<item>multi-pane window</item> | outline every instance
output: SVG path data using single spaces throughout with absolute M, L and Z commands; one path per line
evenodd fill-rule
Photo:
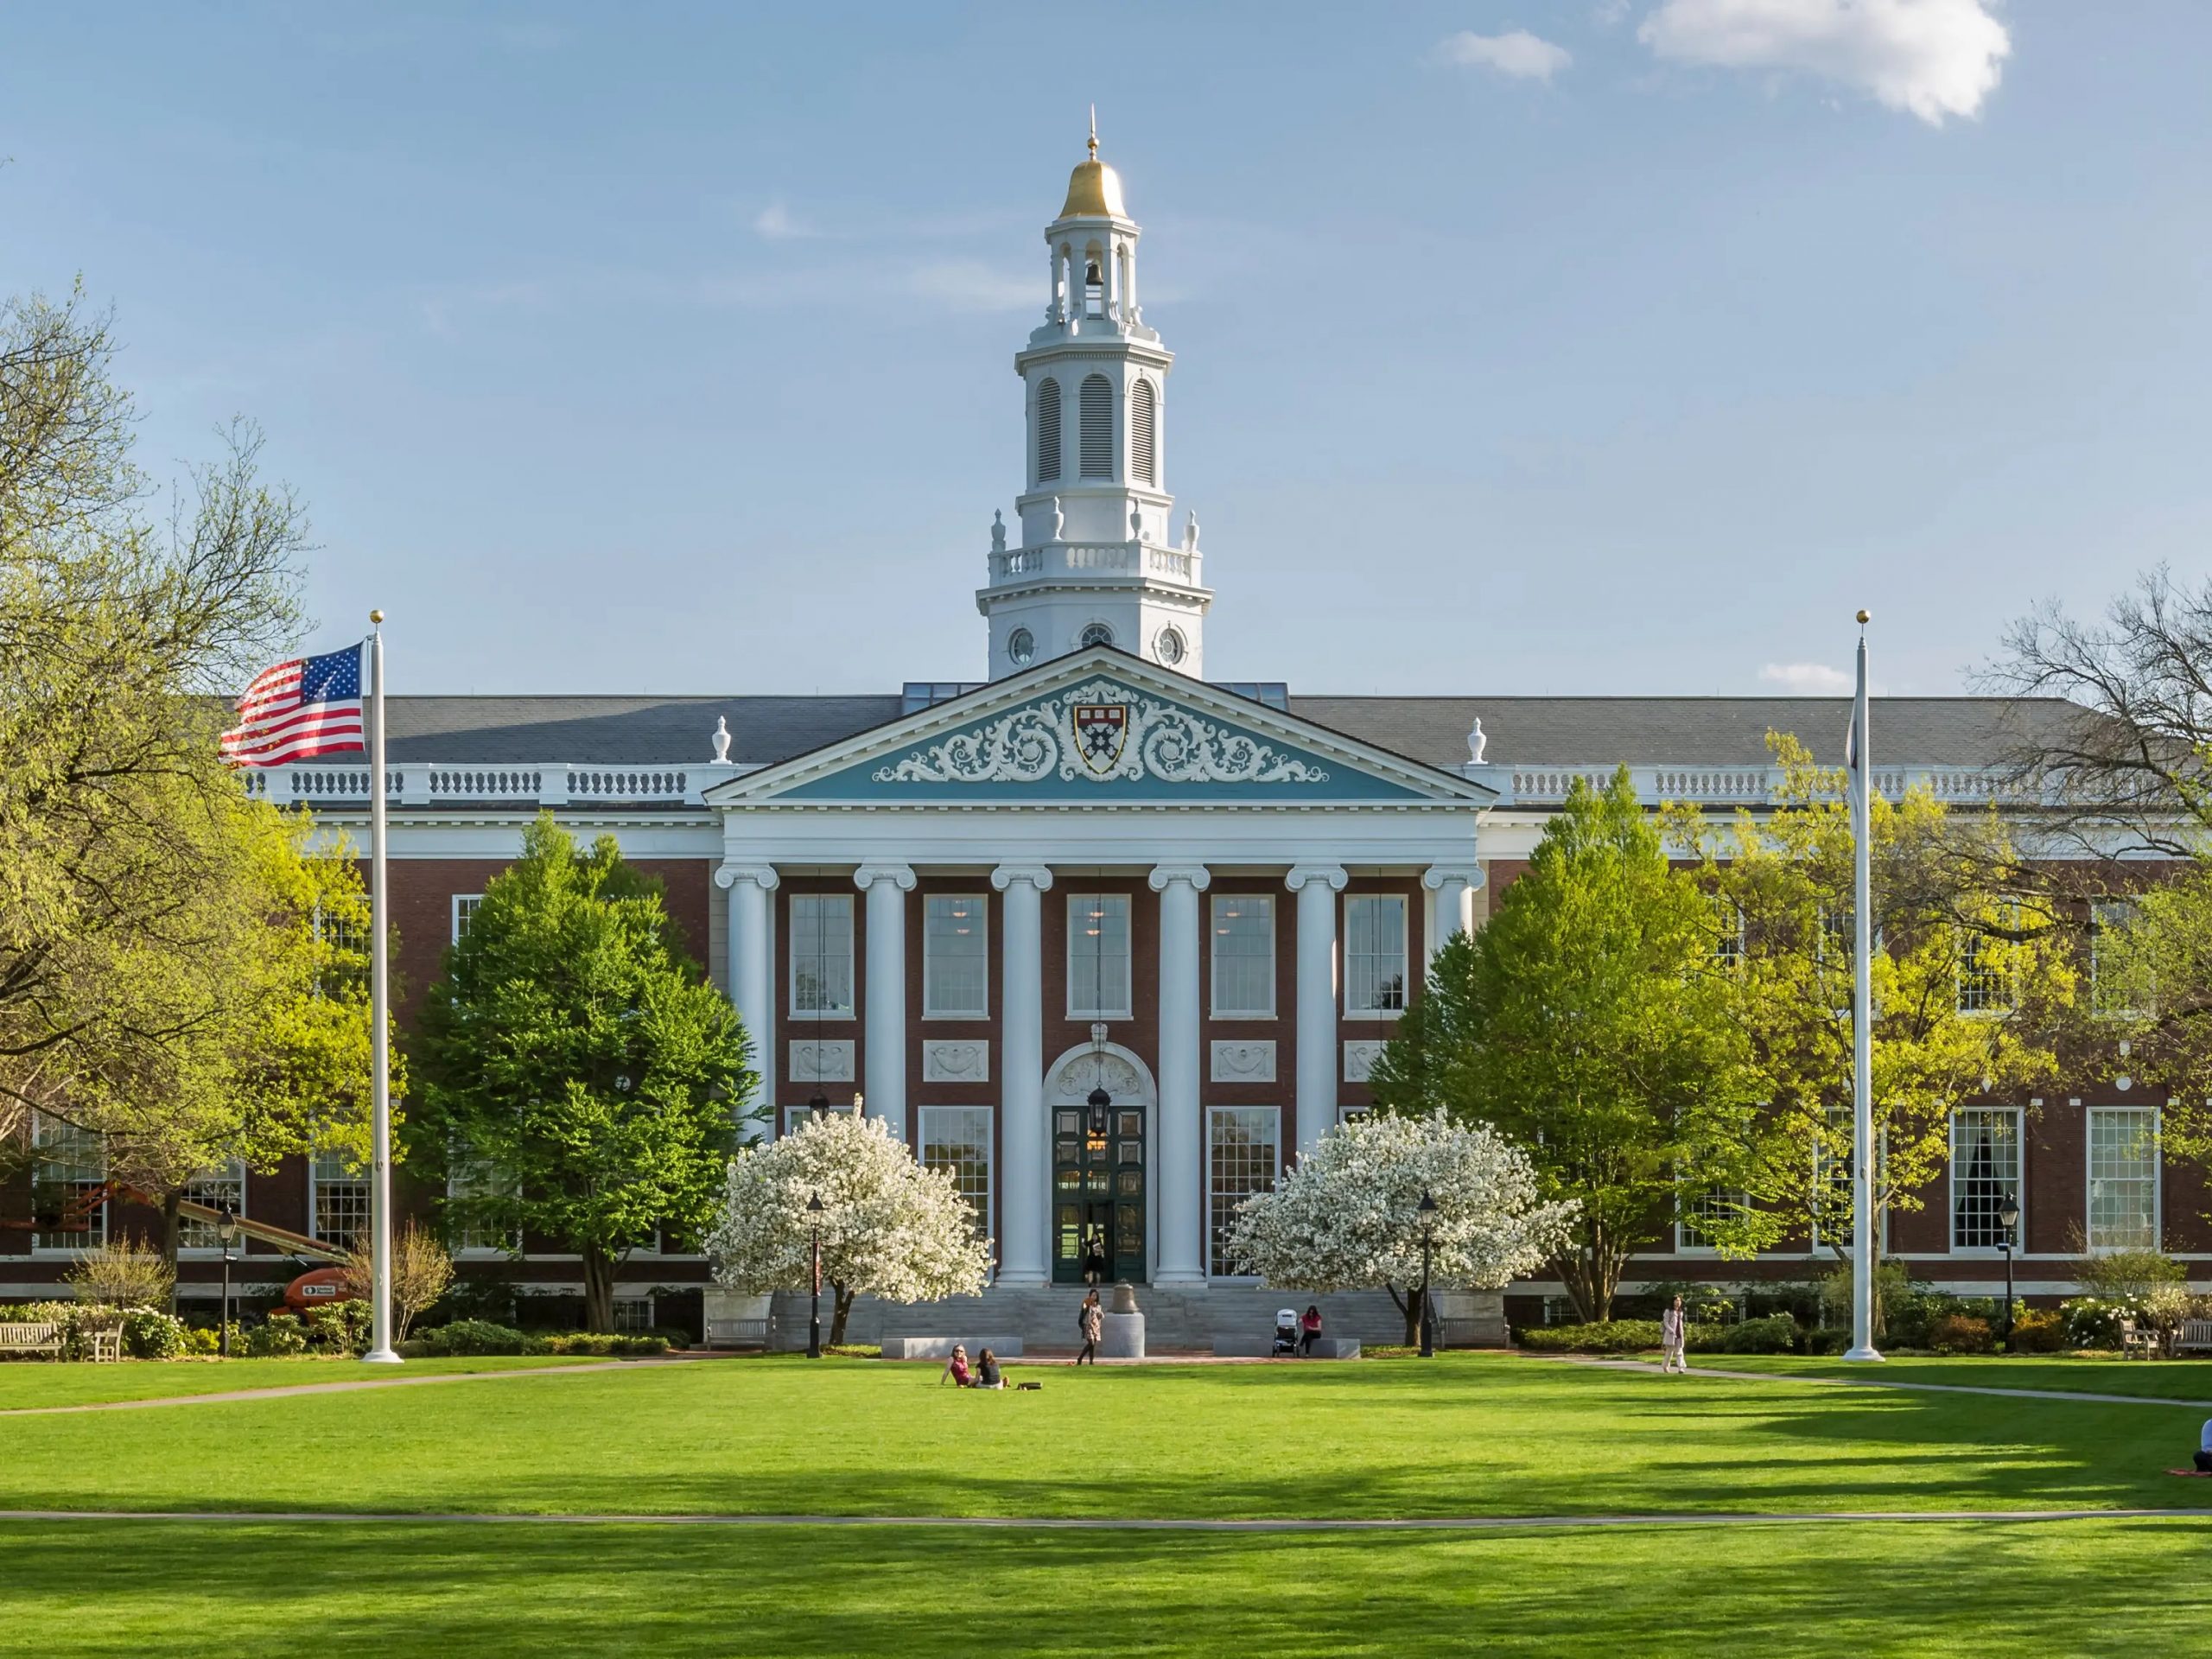
M 1404 897 L 1391 895 L 1353 895 L 1344 900 L 1345 935 L 1344 954 L 1346 1015 L 1392 1014 L 1405 1009 L 1407 995 L 1407 904 Z
M 1725 969 L 1733 969 L 1742 962 L 1745 953 L 1745 918 L 1741 908 L 1732 897 L 1724 893 L 1707 894 L 1714 936 L 1713 955 L 1717 964 Z
M 988 1107 L 924 1106 L 918 1109 L 919 1162 L 927 1168 L 949 1172 L 973 1217 L 976 1236 L 988 1238 L 990 1222 L 992 1157 L 992 1112 Z
M 2000 1214 L 2008 1198 L 2017 1202 L 2021 1191 L 2021 1150 L 2018 1111 L 2011 1108 L 1975 1108 L 1955 1111 L 1952 1123 L 1951 1173 L 1952 1248 L 1959 1249 L 1995 1249 L 2006 1243 Z
M 463 1205 L 493 1196 L 512 1196 L 515 1188 L 483 1163 L 455 1154 L 448 1166 L 448 1201 Z M 454 1230 L 454 1248 L 463 1254 L 510 1253 L 518 1246 L 518 1235 L 489 1221 L 480 1214 L 465 1214 Z
M 226 1209 L 236 1217 L 245 1214 L 245 1166 L 242 1160 L 234 1160 L 223 1167 L 200 1175 L 186 1185 L 181 1196 L 187 1201 L 220 1211 Z M 222 1247 L 216 1223 L 188 1216 L 180 1217 L 178 1242 L 181 1249 L 217 1251 Z
M 1816 1211 L 1814 1217 L 1813 1241 L 1816 1249 L 1827 1238 L 1849 1236 L 1855 1199 L 1853 1119 L 1849 1108 L 1832 1104 L 1824 1112 L 1825 1123 L 1812 1152 Z
M 1126 894 L 1077 894 L 1068 895 L 1067 972 L 1069 1018 L 1075 1019 L 1127 1019 L 1132 1014 L 1130 901 Z
M 654 1323 L 654 1299 L 649 1294 L 639 1297 L 616 1297 L 613 1299 L 613 1324 L 617 1333 L 643 1334 L 651 1331 Z
M 854 1011 L 853 898 L 847 894 L 796 893 L 790 899 L 791 1013 L 796 1016 L 849 1016 Z
M 2096 1109 L 2088 1113 L 2089 1170 L 2087 1243 L 2091 1252 L 2158 1249 L 2158 1160 L 2156 1114 L 2152 1109 Z
M 935 1016 L 984 1017 L 988 1011 L 988 956 L 984 899 L 981 894 L 930 895 L 924 901 L 924 1014 Z
M 2123 1014 L 2137 1012 L 2136 1003 L 2145 1000 L 2132 994 L 2136 988 L 2131 984 L 2124 951 L 2120 948 L 2125 934 L 2135 918 L 2135 905 L 2127 899 L 2099 901 L 2091 906 L 2090 964 L 2092 1007 L 2097 1014 Z
M 35 1118 L 33 1134 L 32 1200 L 37 1227 L 32 1236 L 35 1249 L 94 1249 L 105 1243 L 106 1202 L 95 1197 L 105 1181 L 105 1150 L 99 1135 L 59 1120 L 41 1116 Z
M 369 970 L 370 937 L 363 919 L 329 915 L 318 906 L 313 919 L 315 939 L 328 947 L 332 955 L 319 977 L 317 988 L 319 994 L 327 996 L 358 991 L 365 986 Z
M 1280 1112 L 1275 1107 L 1215 1107 L 1208 1109 L 1208 1273 L 1215 1277 L 1240 1276 L 1248 1270 L 1231 1258 L 1225 1246 L 1236 1221 L 1238 1209 L 1249 1197 L 1272 1190 L 1278 1177 L 1280 1159 Z
M 359 1236 L 365 1236 L 371 1224 L 371 1185 L 367 1171 L 337 1152 L 319 1151 L 312 1156 L 310 1175 L 314 1236 L 321 1242 L 342 1248 L 350 1248 Z
M 451 903 L 451 940 L 457 944 L 466 934 L 474 914 L 482 900 L 482 894 L 457 894 L 453 896 Z
M 1962 1014 L 2004 1013 L 2010 1009 L 2012 1000 L 2009 974 L 2004 963 L 2002 944 L 1980 932 L 1969 931 L 1961 935 L 1957 967 L 1957 1010 Z
M 1713 1227 L 1738 1221 L 1747 1206 L 1748 1198 L 1743 1192 L 1707 1191 L 1686 1196 L 1681 1203 L 1681 1212 L 1676 1224 L 1676 1249 L 1681 1252 L 1710 1252 L 1719 1248 Z
M 1212 896 L 1211 983 L 1212 1014 L 1217 1017 L 1268 1018 L 1274 1014 L 1275 969 L 1274 899 L 1267 894 L 1221 893 Z

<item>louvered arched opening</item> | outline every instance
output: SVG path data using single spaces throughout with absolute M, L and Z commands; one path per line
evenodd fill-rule
M 1113 474 L 1113 390 L 1105 376 L 1094 374 L 1084 379 L 1079 391 L 1080 437 L 1080 473 L 1083 479 L 1110 479 Z
M 1056 380 L 1047 378 L 1039 385 L 1037 413 L 1037 480 L 1041 483 L 1058 480 L 1061 474 L 1061 393 Z
M 1149 380 L 1140 378 L 1136 383 L 1132 397 L 1132 473 L 1135 480 L 1149 486 L 1157 486 L 1155 466 L 1155 396 Z

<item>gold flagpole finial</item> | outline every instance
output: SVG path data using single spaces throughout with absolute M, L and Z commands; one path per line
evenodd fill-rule
M 372 609 L 368 615 L 372 625 L 380 625 L 385 619 L 383 612 L 379 609 Z
M 1090 133 L 1088 143 L 1089 158 L 1094 162 L 1096 159 L 1098 148 L 1096 118 L 1096 106 L 1094 102 L 1090 107 Z
M 1865 609 L 1860 609 L 1856 613 L 1856 620 L 1862 626 L 1871 622 L 1871 613 Z

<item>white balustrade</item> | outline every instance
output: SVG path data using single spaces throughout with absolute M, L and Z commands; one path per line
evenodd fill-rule
M 1778 766 L 1671 765 L 1630 766 L 1629 779 L 1640 803 L 1654 806 L 1667 803 L 1758 806 L 1775 804 L 1786 778 Z M 2032 807 L 2040 802 L 2037 791 L 2021 785 L 2013 772 L 2003 767 L 1876 767 L 1872 779 L 1874 792 L 1895 801 L 1914 790 L 1927 789 L 1939 802 Z M 1615 773 L 1611 766 L 1584 765 L 1522 765 L 1507 767 L 1471 765 L 1461 768 L 1466 775 L 1501 788 L 1513 804 L 1548 805 L 1564 801 L 1577 781 L 1599 793 L 1610 787 Z
M 1103 543 L 1055 542 L 1039 546 L 992 552 L 987 557 L 993 583 L 1042 575 L 1123 573 L 1132 575 L 1148 575 L 1193 586 L 1199 584 L 1202 555 L 1191 550 L 1153 546 L 1135 541 Z

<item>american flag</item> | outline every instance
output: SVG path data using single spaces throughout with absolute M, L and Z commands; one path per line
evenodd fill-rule
M 221 736 L 221 753 L 232 766 L 278 766 L 327 753 L 363 751 L 365 744 L 360 645 L 335 652 L 276 664 L 257 676 L 237 704 L 241 723 Z

